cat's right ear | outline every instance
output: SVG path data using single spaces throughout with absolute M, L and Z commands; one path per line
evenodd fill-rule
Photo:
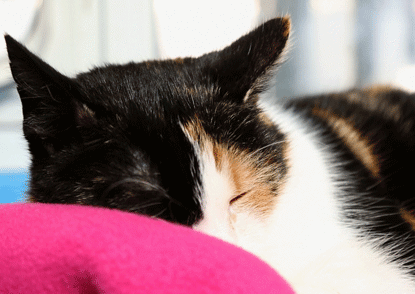
M 29 146 L 32 152 L 45 153 L 50 153 L 57 149 L 62 144 L 71 137 L 70 131 L 75 133 L 76 127 L 82 120 L 85 116 L 85 112 L 90 115 L 91 111 L 85 111 L 86 106 L 82 102 L 80 88 L 75 80 L 61 74 L 31 52 L 21 44 L 10 36 L 5 34 L 5 37 L 12 75 L 17 85 L 17 89 L 22 102 L 24 121 L 24 132 L 25 136 L 29 142 Z
M 290 21 L 289 17 L 282 17 L 269 20 L 260 26 L 234 42 L 229 46 L 222 50 L 209 53 L 199 58 L 205 74 L 218 84 L 221 97 L 237 102 L 250 101 L 256 101 L 258 93 L 262 92 L 267 87 L 267 83 L 272 76 L 272 70 L 281 62 L 283 53 L 289 37 L 290 29 Z

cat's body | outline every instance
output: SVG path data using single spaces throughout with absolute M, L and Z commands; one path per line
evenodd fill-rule
M 254 253 L 279 271 L 299 293 L 415 293 L 415 240 L 411 170 L 415 163 L 415 104 L 413 95 L 389 88 L 378 88 L 295 100 L 272 106 L 258 100 L 271 71 L 277 63 L 288 39 L 289 21 L 284 18 L 271 20 L 223 50 L 200 57 L 101 67 L 71 79 L 59 74 L 11 38 L 6 36 L 12 71 L 23 103 L 24 130 L 32 155 L 30 200 L 42 202 L 87 204 L 116 208 L 157 217 L 185 225 L 226 240 Z
M 282 264 L 287 267 L 287 277 L 295 276 L 292 282 L 303 294 L 313 285 L 318 293 L 414 293 L 415 289 L 413 272 L 415 251 L 414 218 L 410 211 L 413 206 L 413 195 L 409 188 L 411 182 L 414 148 L 413 136 L 415 108 L 414 97 L 390 88 L 374 88 L 361 91 L 356 90 L 345 93 L 289 101 L 285 106 L 275 106 L 267 112 L 286 134 L 290 149 L 288 158 L 291 166 L 291 173 L 287 178 L 284 191 L 279 196 L 275 211 L 268 225 L 271 243 L 286 252 L 292 251 L 291 255 L 276 254 L 271 257 L 270 248 L 259 248 L 258 253 L 267 252 L 269 261 L 275 259 L 274 264 L 285 274 Z M 410 268 L 412 273 L 404 278 L 401 273 Z M 395 260 L 386 267 L 385 260 Z

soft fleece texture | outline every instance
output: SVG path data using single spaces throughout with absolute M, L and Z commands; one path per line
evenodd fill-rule
M 0 204 L 0 293 L 175 293 L 257 293 L 273 293 L 290 294 L 294 293 L 283 279 L 268 266 L 252 255 L 229 244 L 183 227 L 165 222 L 115 210 L 72 205 L 38 204 Z

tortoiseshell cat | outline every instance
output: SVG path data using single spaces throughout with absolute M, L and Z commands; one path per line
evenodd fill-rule
M 30 201 L 52 203 L 72 203 L 110 207 L 148 215 L 192 227 L 235 244 L 259 256 L 282 274 L 299 293 L 354 293 L 415 293 L 415 218 L 413 212 L 415 152 L 415 107 L 414 96 L 399 90 L 383 87 L 298 99 L 272 106 L 259 99 L 274 69 L 281 59 L 289 35 L 290 23 L 289 18 L 277 18 L 267 22 L 222 50 L 199 57 L 104 66 L 70 79 L 59 73 L 10 37 L 6 38 L 12 73 L 23 104 L 24 131 L 32 156 L 30 191 Z

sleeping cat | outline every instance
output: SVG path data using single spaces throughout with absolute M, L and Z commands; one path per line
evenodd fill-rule
M 276 18 L 265 23 L 222 50 L 209 53 L 200 57 L 103 66 L 70 78 L 59 73 L 9 36 L 5 36 L 12 72 L 23 104 L 24 131 L 32 157 L 29 201 L 49 203 L 71 203 L 109 207 L 147 215 L 185 225 L 235 244 L 255 254 L 277 270 L 288 280 L 297 292 L 302 294 L 319 293 L 415 293 L 415 225 L 413 192 L 415 157 L 415 96 L 386 86 L 292 100 L 272 106 L 261 99 L 274 70 L 281 61 L 289 35 L 290 23 L 289 18 Z

